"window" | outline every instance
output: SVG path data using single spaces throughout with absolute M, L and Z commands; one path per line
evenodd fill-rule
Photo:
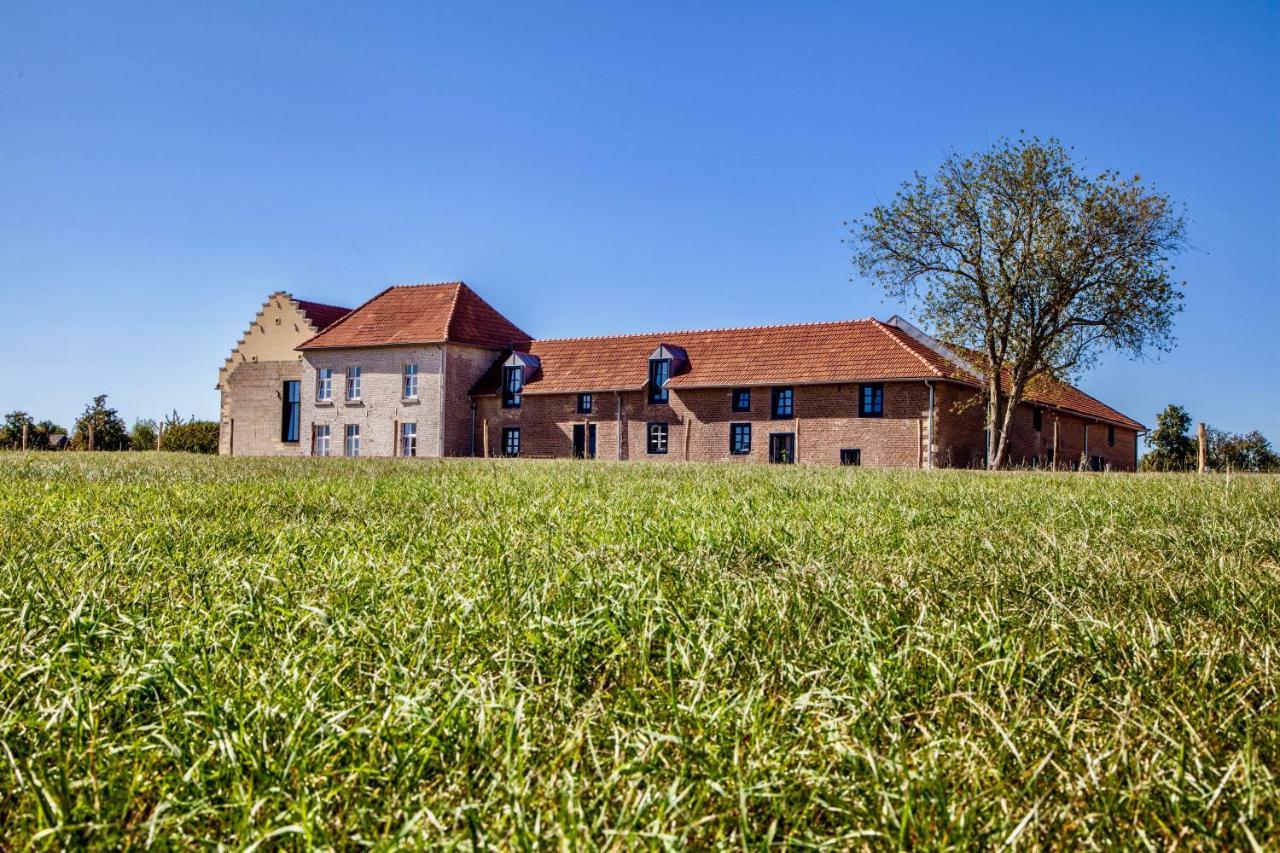
M 860 466 L 861 462 L 861 455 L 860 448 L 847 448 L 840 450 L 840 464 L 843 466 Z
M 361 399 L 361 368 L 357 366 L 353 366 L 346 369 L 346 399 L 349 401 L 357 401 Z
M 730 453 L 734 455 L 742 455 L 749 454 L 751 450 L 752 427 L 750 423 L 731 423 L 730 428 Z
M 331 429 L 329 425 L 315 425 L 314 430 L 314 438 L 313 455 L 318 456 L 328 456 L 330 453 L 330 433 Z
M 410 422 L 405 422 L 400 424 L 400 455 L 404 457 L 416 457 L 416 440 L 417 434 L 416 427 L 416 423 Z
M 403 367 L 403 397 L 406 399 L 416 399 L 418 395 L 418 366 L 415 362 L 414 364 L 405 364 Z
M 859 402 L 859 417 L 883 417 L 883 384 L 877 383 L 875 384 L 864 384 L 860 386 Z
M 745 412 L 750 411 L 751 405 L 751 394 L 750 389 L 734 389 L 731 393 L 731 410 L 734 412 Z
M 504 456 L 511 457 L 517 457 L 520 455 L 521 431 L 519 427 L 504 427 L 502 433 L 502 452 Z
M 590 414 L 593 409 L 593 395 L 589 393 L 581 393 L 577 395 L 577 412 L 581 414 Z
M 317 379 L 317 383 L 316 400 L 322 402 L 332 400 L 332 368 L 322 368 L 318 370 Z
M 1033 407 L 1033 430 L 1036 432 L 1041 432 L 1043 427 L 1042 409 L 1038 407 Z
M 1115 426 L 1108 425 L 1107 442 L 1109 446 L 1114 447 L 1115 445 Z
M 668 401 L 668 391 L 664 386 L 670 375 L 670 359 L 651 359 L 649 367 L 649 403 L 664 403 Z
M 668 445 L 668 424 L 664 422 L 659 423 L 649 423 L 647 430 L 647 452 L 650 454 L 666 454 Z
M 345 426 L 345 434 L 344 455 L 351 457 L 358 457 L 360 454 L 360 426 L 357 424 L 350 424 Z
M 281 438 L 283 442 L 295 443 L 299 441 L 300 421 L 300 380 L 290 380 L 283 383 L 281 399 L 282 399 L 282 411 Z
M 794 393 L 791 387 L 772 388 L 772 417 L 776 419 L 789 419 L 793 417 L 794 411 Z
M 523 368 L 519 366 L 508 366 L 503 368 L 503 408 L 518 408 L 521 404 L 521 395 L 523 379 Z

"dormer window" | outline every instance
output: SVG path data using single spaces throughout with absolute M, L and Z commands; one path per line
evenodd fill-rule
M 503 393 L 503 408 L 518 408 L 521 404 L 521 393 L 523 385 L 523 368 L 519 366 L 505 366 L 502 371 L 503 377 L 502 385 Z
M 669 396 L 665 384 L 670 377 L 671 359 L 659 358 L 649 360 L 649 403 L 668 403 Z

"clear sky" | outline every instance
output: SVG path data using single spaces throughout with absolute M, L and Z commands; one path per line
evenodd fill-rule
M 171 411 L 217 418 L 216 372 L 268 293 L 281 288 L 308 299 L 354 306 L 389 284 L 462 279 L 535 336 L 560 336 L 881 316 L 899 310 L 854 274 L 841 225 L 890 195 L 914 169 L 931 170 L 950 149 L 970 150 L 1019 131 L 1062 138 L 1093 166 L 1141 173 L 1188 207 L 1194 249 L 1178 265 L 1189 286 L 1174 353 L 1155 363 L 1109 359 L 1082 381 L 1083 388 L 1149 425 L 1170 400 L 1222 429 L 1261 429 L 1280 445 L 1280 4 L 1059 4 L 645 3 L 517 4 L 37 3 L 0 0 L 0 295 L 6 316 L 0 334 L 0 412 L 21 408 L 67 425 L 93 394 L 106 393 L 128 421 Z

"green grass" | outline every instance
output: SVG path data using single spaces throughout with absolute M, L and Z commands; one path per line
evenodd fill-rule
M 969 847 L 974 846 L 1277 847 L 1280 835 L 1280 478 L 936 473 L 584 463 L 193 459 L 159 455 L 4 455 L 0 463 L 0 847 L 249 845 L 284 846 L 698 846 Z

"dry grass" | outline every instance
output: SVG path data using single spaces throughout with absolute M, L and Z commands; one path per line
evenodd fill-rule
M 708 846 L 957 847 L 1028 846 L 1265 847 L 1280 844 L 1280 478 L 934 473 L 584 463 L 190 459 L 151 454 L 28 456 L 0 456 L 0 829 L 6 846 L 286 845 Z

